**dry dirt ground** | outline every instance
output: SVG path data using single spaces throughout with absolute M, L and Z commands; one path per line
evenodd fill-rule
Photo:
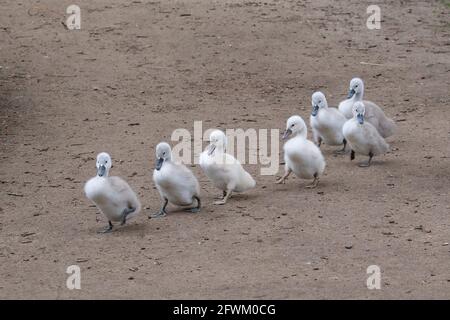
M 449 163 L 450 7 L 442 1 L 377 1 L 382 13 L 381 30 L 369 30 L 366 25 L 368 1 L 272 1 L 247 1 L 53 0 L 2 0 L 0 11 L 0 115 L 1 119 L 0 216 L 0 298 L 128 298 L 174 298 L 267 299 L 342 298 L 347 299 L 450 298 L 450 168 Z M 309 120 L 311 92 L 321 89 L 333 106 L 345 97 L 351 77 L 361 76 L 366 82 L 366 97 L 380 104 L 399 126 L 398 134 L 388 139 L 393 151 L 377 158 L 371 168 L 360 168 L 347 156 L 333 156 L 334 147 L 322 147 L 328 166 L 317 190 L 304 189 L 308 181 L 292 178 L 284 185 L 274 185 L 275 176 L 260 176 L 260 165 L 245 165 L 257 180 L 257 189 L 232 198 L 226 206 L 213 206 L 214 197 L 219 194 L 196 165 L 192 169 L 201 182 L 204 207 L 199 215 L 188 214 L 171 207 L 167 218 L 147 219 L 161 204 L 152 181 L 155 144 L 169 139 L 174 128 L 192 129 L 195 120 L 202 120 L 204 128 L 284 128 L 286 119 L 296 113 Z M 138 217 L 109 235 L 96 234 L 107 222 L 84 196 L 83 185 L 95 172 L 95 155 L 108 150 L 114 160 L 113 174 L 124 177 L 139 195 L 145 209 Z M 81 31 L 67 31 L 64 26 L 66 6 L 75 2 L 81 7 Z M 381 266 L 381 290 L 366 289 L 366 268 L 373 264 Z M 75 264 L 81 267 L 81 290 L 66 289 L 66 267 Z

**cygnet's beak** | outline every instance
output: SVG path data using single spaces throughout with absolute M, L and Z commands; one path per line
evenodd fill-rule
M 292 133 L 292 130 L 288 128 L 284 133 L 282 137 L 282 140 L 286 140 Z
M 106 170 L 106 166 L 102 164 L 100 165 L 99 166 L 97 170 L 97 174 L 99 177 L 103 177 L 105 174 Z
M 155 169 L 159 171 L 161 168 L 163 164 L 164 160 L 163 158 L 158 158 L 156 161 L 155 165 Z
M 348 93 L 347 99 L 349 99 L 353 97 L 353 95 L 357 92 L 353 89 L 350 89 Z
M 364 122 L 364 115 L 362 114 L 357 114 L 357 119 L 360 125 L 361 123 L 361 126 Z
M 214 144 L 210 144 L 208 148 L 208 155 L 212 155 L 214 153 L 216 146 Z
M 319 106 L 317 105 L 313 105 L 311 114 L 312 116 L 316 116 L 318 114 Z

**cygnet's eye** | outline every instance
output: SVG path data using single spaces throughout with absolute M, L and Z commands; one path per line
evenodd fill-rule
M 167 154 L 165 153 L 167 152 L 163 152 L 163 155 Z
M 295 124 L 292 124 L 291 127 L 294 127 Z

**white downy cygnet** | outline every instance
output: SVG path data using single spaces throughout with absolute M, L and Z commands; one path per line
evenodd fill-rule
M 339 111 L 341 111 L 347 119 L 351 119 L 353 116 L 352 109 L 355 102 L 359 101 L 363 101 L 364 103 L 366 110 L 365 120 L 373 125 L 384 139 L 394 134 L 397 126 L 394 121 L 386 116 L 381 108 L 377 105 L 371 101 L 363 100 L 364 90 L 364 85 L 363 81 L 359 78 L 353 78 L 350 82 L 350 86 L 348 96 L 346 100 L 342 101 L 339 105 Z
M 160 142 L 156 148 L 156 163 L 153 175 L 153 179 L 162 199 L 164 202 L 159 212 L 151 216 L 153 218 L 158 217 L 162 217 L 166 215 L 166 207 L 169 202 L 175 205 L 182 206 L 192 206 L 196 203 L 196 206 L 188 209 L 191 213 L 196 213 L 200 211 L 201 204 L 200 197 L 200 187 L 198 181 L 192 172 L 183 164 L 174 162 L 172 159 L 172 151 L 170 145 L 164 142 Z
M 315 92 L 312 96 L 312 110 L 310 118 L 310 124 L 312 129 L 314 140 L 320 148 L 322 141 L 326 144 L 335 146 L 344 144 L 342 150 L 337 151 L 334 153 L 344 153 L 347 142 L 342 133 L 342 127 L 347 120 L 343 114 L 336 108 L 329 107 L 325 95 L 321 92 Z
M 231 155 L 226 153 L 226 146 L 227 142 L 225 134 L 219 130 L 215 130 L 210 135 L 210 145 L 200 154 L 199 161 L 201 168 L 214 185 L 217 188 L 223 191 L 223 199 L 214 203 L 217 204 L 225 204 L 233 192 L 242 192 L 255 187 L 256 183 L 255 181 L 249 173 L 245 171 L 240 162 Z
M 106 217 L 108 220 L 108 226 L 99 233 L 106 233 L 112 231 L 113 227 L 112 221 L 120 221 L 122 226 L 129 219 L 138 214 L 141 209 L 141 205 L 136 195 L 128 184 L 123 179 L 114 176 L 110 177 L 109 172 L 112 165 L 111 156 L 107 153 L 103 152 L 98 154 L 96 163 L 97 171 L 97 175 L 89 180 L 85 183 L 84 190 L 87 198 L 91 200 Z
M 354 104 L 353 109 L 353 118 L 349 120 L 344 124 L 343 133 L 351 148 L 351 160 L 355 159 L 355 152 L 364 155 L 369 156 L 368 162 L 359 164 L 362 167 L 368 167 L 371 163 L 372 157 L 376 155 L 383 154 L 389 150 L 389 146 L 371 123 L 365 121 L 365 107 L 363 102 L 359 101 Z
M 313 183 L 306 188 L 315 188 L 319 182 L 319 178 L 324 171 L 326 164 L 323 156 L 318 146 L 311 141 L 307 140 L 307 128 L 303 119 L 297 115 L 293 115 L 287 121 L 286 130 L 283 136 L 283 140 L 290 138 L 284 145 L 285 174 L 275 183 L 284 183 L 292 171 L 293 173 L 300 178 L 305 179 L 314 179 Z

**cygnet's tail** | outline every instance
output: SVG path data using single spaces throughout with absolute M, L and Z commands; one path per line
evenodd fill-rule
M 382 153 L 385 153 L 389 151 L 390 149 L 390 145 L 384 141 L 384 143 Z
M 325 169 L 326 165 L 326 163 L 322 155 L 322 161 L 320 161 L 320 166 L 318 172 L 319 170 L 319 175 L 322 175 Z
M 384 119 L 381 119 L 383 120 L 379 122 L 380 129 L 380 133 L 384 139 L 385 138 L 388 137 L 392 135 L 396 132 L 397 128 L 395 121 L 387 117 L 384 114 Z
M 378 155 L 383 154 L 389 151 L 390 147 L 390 146 L 380 135 L 378 138 L 378 143 L 377 141 L 376 146 L 372 151 L 374 155 Z
M 239 185 L 239 192 L 242 192 L 255 187 L 256 185 L 256 183 L 252 176 L 247 172 L 245 170 L 241 170 L 243 171 L 241 177 Z
M 142 207 L 140 202 L 136 195 L 135 195 L 134 199 L 129 203 L 129 207 L 133 207 L 137 209 L 131 213 L 127 215 L 126 220 L 133 218 L 135 216 L 141 211 Z
M 397 126 L 393 120 L 387 117 L 382 109 L 377 105 L 372 102 L 368 101 L 365 101 L 366 107 L 370 109 L 370 111 L 371 115 L 377 119 L 377 127 L 378 131 L 383 138 L 389 137 L 395 133 Z

